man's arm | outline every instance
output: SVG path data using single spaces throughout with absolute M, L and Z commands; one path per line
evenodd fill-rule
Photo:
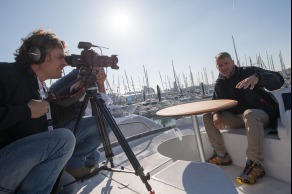
M 284 79 L 281 75 L 280 73 L 262 69 L 263 68 L 254 67 L 250 67 L 247 69 L 247 74 L 250 75 L 250 76 L 238 83 L 236 87 L 238 89 L 248 89 L 246 88 L 254 89 L 255 86 L 266 88 L 268 90 L 273 91 L 271 90 L 276 90 L 282 87 L 284 83 Z
M 71 72 L 59 79 L 54 83 L 50 86 L 50 90 L 54 92 L 56 92 L 66 87 L 68 87 L 67 89 L 62 92 L 62 95 L 69 95 L 71 91 L 70 91 L 72 86 L 73 85 L 69 86 L 67 86 L 72 82 L 75 81 L 78 77 L 79 71 L 77 69 L 73 69 Z
M 259 78 L 258 86 L 261 87 L 263 87 L 271 91 L 274 90 L 276 90 L 282 87 L 284 83 L 284 79 L 282 75 L 280 73 L 271 71 L 258 68 L 258 70 L 259 71 L 255 72 L 255 76 L 258 76 Z

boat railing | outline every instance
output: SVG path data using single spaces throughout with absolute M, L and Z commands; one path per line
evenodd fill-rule
M 132 142 L 130 141 L 136 140 L 140 138 L 152 135 L 157 133 L 161 133 L 172 129 L 176 127 L 176 126 L 171 125 L 173 126 L 169 126 L 155 129 L 153 128 L 152 130 L 150 127 L 146 127 L 150 129 L 147 131 L 142 132 L 134 134 L 130 136 L 125 136 L 125 138 L 127 142 Z M 128 123 L 118 124 L 120 128 L 120 126 L 126 126 L 127 124 L 131 124 L 136 123 L 140 124 L 142 123 L 144 127 L 145 126 L 146 126 L 143 122 L 132 122 Z M 120 145 L 118 141 L 114 139 L 111 144 L 111 147 L 116 147 Z M 100 151 L 104 151 L 103 145 L 97 149 Z
M 146 130 L 147 128 L 150 132 L 152 129 L 144 123 L 142 122 L 136 121 L 138 122 L 129 122 L 118 124 L 120 126 L 128 125 L 135 124 L 142 124 L 145 128 L 146 126 Z

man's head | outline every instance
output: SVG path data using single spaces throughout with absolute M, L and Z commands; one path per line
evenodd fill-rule
M 225 52 L 221 52 L 215 56 L 216 64 L 216 66 L 220 73 L 221 74 L 227 78 L 230 78 L 234 69 L 235 66 L 234 62 L 231 57 L 229 53 Z
M 16 63 L 24 64 L 33 69 L 39 78 L 43 81 L 47 79 L 52 79 L 61 78 L 62 74 L 63 67 L 66 66 L 65 55 L 65 50 L 66 46 L 64 41 L 60 40 L 54 33 L 47 31 L 43 29 L 39 29 L 29 34 L 27 38 L 22 38 L 22 44 L 19 49 L 18 48 L 14 54 Z

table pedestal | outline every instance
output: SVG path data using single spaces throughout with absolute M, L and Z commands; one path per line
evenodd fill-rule
M 200 158 L 201 162 L 206 162 L 203 146 L 202 139 L 201 140 L 201 135 L 198 122 L 197 115 L 192 115 L 191 118 L 192 118 L 193 126 L 197 142 L 198 150 L 199 150 Z

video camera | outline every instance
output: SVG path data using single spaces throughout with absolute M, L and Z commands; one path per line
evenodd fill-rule
M 118 60 L 117 55 L 106 56 L 104 55 L 99 55 L 93 50 L 89 48 L 94 47 L 101 47 L 90 44 L 92 43 L 86 42 L 79 42 L 78 47 L 80 49 L 84 49 L 81 53 L 81 55 L 78 55 L 74 54 L 66 56 L 65 59 L 68 65 L 79 68 L 82 67 L 95 67 L 93 66 L 100 67 L 110 67 L 113 69 L 119 69 L 119 66 L 117 66 Z

